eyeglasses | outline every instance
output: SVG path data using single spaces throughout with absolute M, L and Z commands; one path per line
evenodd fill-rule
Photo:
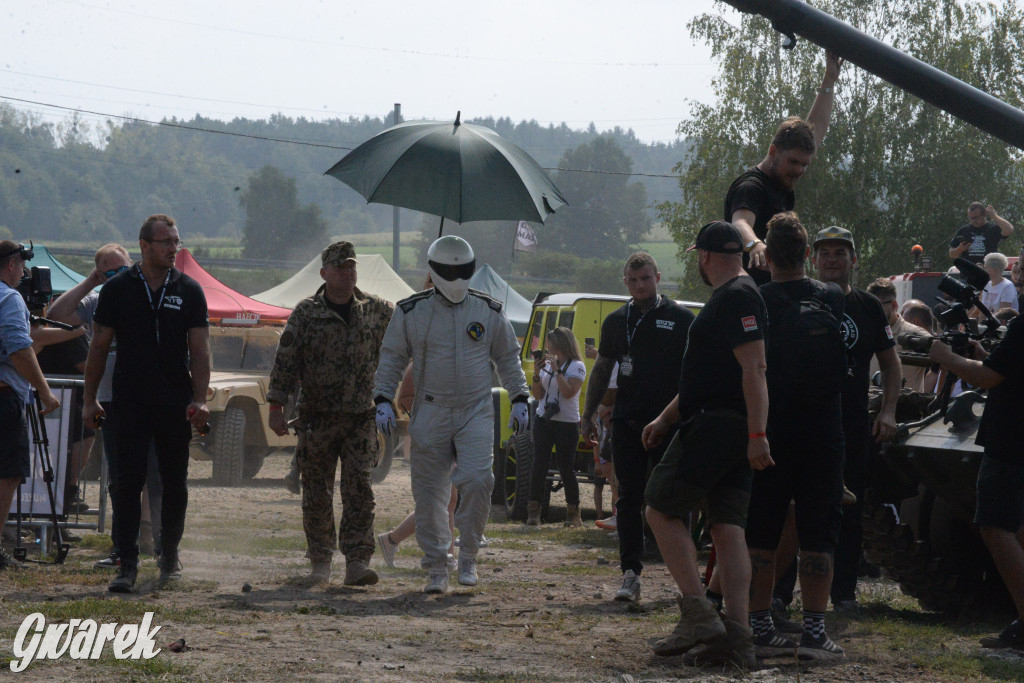
M 158 244 L 166 247 L 181 248 L 183 244 L 181 240 L 172 238 L 168 238 L 161 240 L 145 240 L 153 244 Z
M 121 267 L 112 270 L 104 271 L 104 275 L 107 279 L 111 278 L 120 273 L 126 270 L 130 267 L 126 265 L 122 265 Z

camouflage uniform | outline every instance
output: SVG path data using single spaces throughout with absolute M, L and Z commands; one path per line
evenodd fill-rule
M 303 484 L 302 499 L 303 521 L 311 562 L 330 561 L 334 548 L 333 486 L 336 462 L 341 462 L 342 515 L 337 543 L 347 560 L 369 560 L 374 550 L 373 523 L 374 499 L 370 478 L 378 448 L 373 417 L 372 387 L 381 342 L 394 309 L 393 304 L 355 288 L 348 322 L 326 305 L 323 285 L 314 296 L 303 300 L 295 308 L 280 339 L 267 398 L 282 405 L 300 388 L 297 405 L 300 424 L 296 454 Z

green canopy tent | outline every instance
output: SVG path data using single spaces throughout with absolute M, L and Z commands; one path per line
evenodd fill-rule
M 87 278 L 76 272 L 56 259 L 49 251 L 45 245 L 39 244 L 34 244 L 34 258 L 25 264 L 25 268 L 40 267 L 46 267 L 50 268 L 51 284 L 54 297 L 58 296 Z
M 509 285 L 490 265 L 485 263 L 477 269 L 469 282 L 470 287 L 484 292 L 503 304 L 503 310 L 512 324 L 517 336 L 522 337 L 526 332 L 532 311 L 532 303 L 509 286 Z

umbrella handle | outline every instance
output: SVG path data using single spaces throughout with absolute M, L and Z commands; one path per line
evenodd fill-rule
M 438 238 L 442 237 L 444 221 L 444 216 L 442 215 L 441 217 L 439 229 Z

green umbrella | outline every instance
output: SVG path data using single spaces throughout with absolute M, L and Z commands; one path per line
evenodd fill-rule
M 460 112 L 453 123 L 431 121 L 402 123 L 389 128 L 357 147 L 326 172 L 350 186 L 371 202 L 402 207 L 440 216 L 442 231 L 445 217 L 460 223 L 489 220 L 523 220 L 543 223 L 546 217 L 567 202 L 542 168 L 524 151 L 486 127 L 460 123 Z

